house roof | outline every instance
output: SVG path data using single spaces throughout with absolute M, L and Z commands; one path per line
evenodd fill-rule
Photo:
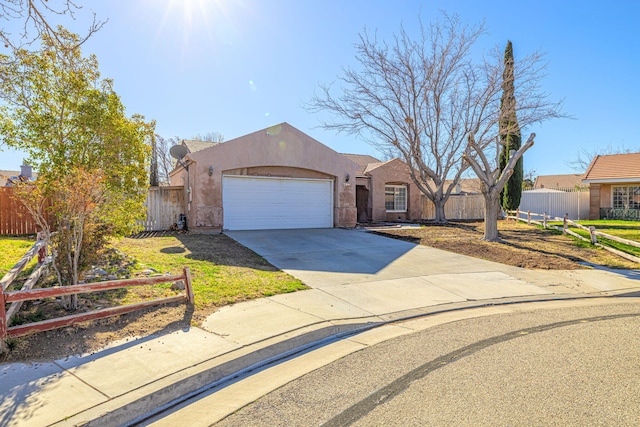
M 533 188 L 538 189 L 544 188 L 551 189 L 571 189 L 577 186 L 582 186 L 584 185 L 582 181 L 584 175 L 580 174 L 561 174 L 557 175 L 541 175 L 536 177 Z
M 394 161 L 400 159 L 392 159 L 384 162 L 378 161 L 367 164 L 367 165 L 364 171 L 365 174 L 382 166 L 389 164 Z
M 349 154 L 343 154 L 343 155 L 354 162 L 358 165 L 357 176 L 362 177 L 367 177 L 369 173 L 381 167 L 389 165 L 393 163 L 400 162 L 399 164 L 406 165 L 402 160 L 396 158 L 383 162 L 369 155 Z M 459 184 L 453 191 L 454 194 L 467 193 L 479 193 L 481 190 L 481 183 L 479 179 L 475 178 L 471 178 L 467 179 L 460 179 L 458 183 Z M 445 189 L 452 183 L 448 179 L 445 184 Z M 431 185 L 435 185 L 432 182 Z
M 379 160 L 369 155 L 352 154 L 340 153 L 358 165 L 357 172 L 356 170 L 357 176 L 363 176 L 369 165 L 373 163 L 378 164 L 376 163 L 381 163 Z
M 194 153 L 201 150 L 221 144 L 217 142 L 213 142 L 194 140 L 182 140 L 182 144 L 188 149 L 190 153 Z
M 592 182 L 596 183 L 640 181 L 640 153 L 628 153 L 626 154 L 602 155 L 597 156 L 593 159 L 584 176 L 583 182 L 587 183 Z
M 12 176 L 16 176 L 20 175 L 20 171 L 6 170 L 0 170 L 0 177 L 3 177 L 7 178 Z
M 460 193 L 480 193 L 482 184 L 479 178 L 468 178 L 464 179 L 459 179 Z M 446 184 L 449 185 L 450 180 L 447 180 Z M 455 193 L 457 189 L 454 189 L 454 193 Z

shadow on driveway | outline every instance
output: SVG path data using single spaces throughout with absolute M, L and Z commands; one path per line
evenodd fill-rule
M 273 265 L 283 270 L 303 270 L 339 273 L 376 274 L 417 246 L 412 243 L 384 237 L 363 231 L 334 228 L 330 229 L 259 230 L 253 231 L 227 231 L 225 234 L 262 256 Z

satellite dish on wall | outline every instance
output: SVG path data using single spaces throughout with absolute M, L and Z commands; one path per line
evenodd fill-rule
M 184 158 L 188 152 L 187 148 L 185 146 L 181 145 L 175 145 L 170 148 L 170 155 L 174 158 L 178 160 L 182 160 L 182 158 Z
M 188 170 L 188 165 L 183 162 L 182 159 L 187 155 L 188 151 L 186 147 L 182 145 L 175 145 L 171 147 L 169 151 L 171 156 L 176 159 L 178 164 L 187 170 Z

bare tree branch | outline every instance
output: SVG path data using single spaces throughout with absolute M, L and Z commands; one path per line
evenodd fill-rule
M 169 173 L 174 170 L 175 161 L 170 154 L 170 149 L 172 146 L 180 144 L 181 139 L 176 136 L 169 138 L 165 138 L 157 134 L 155 135 L 156 145 L 157 166 L 158 174 L 158 185 L 169 185 Z
M 436 221 L 445 223 L 444 204 L 459 178 L 468 166 L 462 159 L 467 134 L 477 128 L 478 114 L 483 110 L 476 105 L 486 87 L 483 76 L 470 61 L 470 52 L 477 39 L 485 34 L 484 25 L 468 26 L 462 24 L 457 16 L 444 15 L 443 21 L 425 26 L 421 23 L 419 36 L 414 40 L 402 27 L 391 42 L 378 41 L 376 35 L 364 31 L 356 48 L 356 58 L 360 65 L 358 70 L 347 68 L 339 79 L 341 83 L 341 94 L 335 95 L 332 85 L 321 86 L 319 95 L 313 96 L 309 106 L 309 111 L 330 111 L 332 119 L 321 124 L 324 128 L 357 135 L 381 151 L 397 153 L 413 169 L 412 177 L 417 186 L 436 206 Z
M 640 147 L 632 148 L 627 147 L 623 144 L 616 146 L 610 144 L 604 147 L 597 147 L 592 150 L 580 149 L 577 153 L 574 159 L 566 162 L 567 166 L 580 173 L 585 173 L 590 165 L 593 159 L 598 155 L 626 154 L 640 151 Z
M 57 42 L 59 46 L 69 49 L 62 41 L 59 35 L 58 23 L 53 22 L 60 17 L 67 16 L 74 20 L 76 19 L 76 13 L 83 8 L 72 0 L 0 0 L 0 16 L 6 23 L 21 22 L 20 29 L 17 33 L 11 32 L 4 24 L 0 31 L 0 39 L 5 48 L 18 49 L 32 44 L 46 35 Z M 85 35 L 80 37 L 76 45 L 70 48 L 74 49 L 81 45 L 94 34 L 102 28 L 107 21 L 98 21 L 95 13 L 91 12 L 91 22 Z
M 436 206 L 436 222 L 446 222 L 444 206 L 452 190 L 470 164 L 463 157 L 469 135 L 473 136 L 477 149 L 473 151 L 488 173 L 496 174 L 492 167 L 494 160 L 487 157 L 489 152 L 495 151 L 496 159 L 500 150 L 496 145 L 496 138 L 499 134 L 500 103 L 504 67 L 501 50 L 497 47 L 479 62 L 472 59 L 472 49 L 480 37 L 486 34 L 483 22 L 474 26 L 464 25 L 456 15 L 451 16 L 444 14 L 441 20 L 426 26 L 421 24 L 419 34 L 414 37 L 401 28 L 390 42 L 377 40 L 377 35 L 364 31 L 355 47 L 358 69 L 346 68 L 338 79 L 338 84 L 321 86 L 308 105 L 310 112 L 330 112 L 329 118 L 320 124 L 324 128 L 358 136 L 381 151 L 397 153 L 413 170 L 412 178 L 418 187 Z M 545 67 L 541 54 L 536 53 L 515 62 L 514 91 L 519 103 L 513 106 L 521 128 L 561 115 L 559 103 L 548 101 L 548 95 L 540 90 Z

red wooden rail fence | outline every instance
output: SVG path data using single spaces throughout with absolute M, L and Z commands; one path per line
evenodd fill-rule
M 177 275 L 109 281 L 49 288 L 35 289 L 5 292 L 0 287 L 0 352 L 4 349 L 6 339 L 10 337 L 17 337 L 68 326 L 75 324 L 122 314 L 161 304 L 185 301 L 189 304 L 193 304 L 194 298 L 189 267 L 184 267 L 182 275 Z M 128 287 L 171 282 L 183 281 L 185 285 L 185 294 L 171 297 L 156 299 L 139 303 L 107 308 L 36 322 L 15 326 L 10 326 L 11 318 L 7 316 L 5 304 L 10 303 L 21 303 L 25 301 L 83 293 L 88 293 Z

